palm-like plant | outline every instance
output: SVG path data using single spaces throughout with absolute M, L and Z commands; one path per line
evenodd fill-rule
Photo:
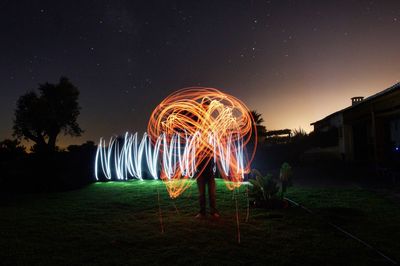
M 256 202 L 264 204 L 269 200 L 270 200 L 275 197 L 279 190 L 279 188 L 277 182 L 273 180 L 272 175 L 270 174 L 263 176 L 258 170 L 254 169 L 253 169 L 251 173 L 252 174 L 254 178 L 249 179 L 249 181 L 251 185 L 251 187 L 249 191 L 249 196 L 255 200 Z
M 262 114 L 257 112 L 256 110 L 251 110 L 250 113 L 254 121 L 255 125 L 257 129 L 257 135 L 265 137 L 267 131 L 265 126 L 261 124 L 265 121 L 264 120 L 262 117 Z
M 300 139 L 304 138 L 308 136 L 307 132 L 304 129 L 300 128 L 298 129 L 296 129 L 292 130 L 292 138 L 296 139 Z
M 253 118 L 255 123 L 257 126 L 261 125 L 264 121 L 263 117 L 262 119 L 262 114 L 257 112 L 256 110 L 254 110 L 250 111 L 250 112 Z

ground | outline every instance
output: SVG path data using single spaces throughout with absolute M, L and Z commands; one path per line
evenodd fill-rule
M 164 184 L 159 181 L 131 181 L 121 182 L 97 183 L 76 191 L 47 194 L 19 196 L 2 200 L 0 204 L 0 260 L 3 265 L 25 264 L 29 265 L 114 264 L 185 264 L 189 265 L 254 264 L 265 265 L 302 264 L 321 265 L 381 265 L 387 263 L 379 254 L 331 227 L 326 221 L 333 222 L 357 236 L 393 259 L 400 261 L 400 214 L 399 205 L 384 195 L 359 188 L 321 188 L 293 187 L 289 189 L 288 197 L 303 204 L 318 214 L 313 216 L 297 206 L 279 210 L 265 210 L 250 208 L 248 221 L 246 222 L 247 207 L 246 186 L 242 186 L 238 194 L 238 206 L 240 241 L 239 245 L 235 203 L 232 192 L 226 189 L 222 181 L 218 181 L 217 192 L 221 220 L 197 220 L 193 218 L 198 209 L 197 192 L 195 184 L 180 197 L 173 200 L 168 197 Z M 161 228 L 158 200 L 159 192 L 162 222 Z

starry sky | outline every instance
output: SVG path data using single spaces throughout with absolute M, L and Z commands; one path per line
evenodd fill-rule
M 372 95 L 400 81 L 400 1 L 361 1 L 279 0 L 159 1 L 92 1 L 24 1 L 2 0 L 0 6 L 1 57 L 0 62 L 0 139 L 11 137 L 13 113 L 19 96 L 45 82 L 56 83 L 61 76 L 67 76 L 80 90 L 81 114 L 78 121 L 85 132 L 81 138 L 62 137 L 59 142 L 60 147 L 122 133 L 126 130 L 144 132 L 151 112 L 160 101 L 175 90 L 190 86 L 204 86 L 218 88 L 243 100 L 250 108 L 262 113 L 267 129 L 302 128 L 308 131 L 312 130 L 309 124 L 351 104 L 350 97 Z

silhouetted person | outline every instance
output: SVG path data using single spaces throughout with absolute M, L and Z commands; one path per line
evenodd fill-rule
M 197 184 L 199 192 L 199 198 L 200 210 L 196 217 L 197 218 L 204 218 L 206 215 L 206 188 L 207 186 L 209 200 L 210 210 L 210 214 L 215 218 L 219 218 L 220 216 L 216 208 L 216 193 L 215 174 L 216 174 L 213 170 L 214 166 L 216 168 L 214 161 L 212 157 L 205 157 L 198 167 L 198 171 L 204 170 L 197 179 Z M 201 103 L 201 107 L 202 107 L 204 111 L 207 111 L 210 105 L 211 101 L 210 99 L 203 99 Z M 189 115 L 194 121 L 199 122 L 201 117 L 194 115 L 193 116 Z M 205 156 L 210 156 L 209 154 Z
M 216 194 L 215 173 L 213 170 L 214 166 L 214 162 L 212 157 L 207 164 L 207 159 L 206 157 L 199 166 L 200 171 L 205 165 L 205 169 L 197 179 L 197 184 L 199 192 L 199 198 L 200 210 L 196 217 L 197 218 L 204 218 L 206 215 L 206 188 L 207 186 L 208 193 L 210 210 L 210 214 L 215 218 L 219 218 L 220 216 L 217 210 L 216 205 Z

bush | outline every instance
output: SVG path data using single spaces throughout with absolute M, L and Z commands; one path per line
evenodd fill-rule
M 253 199 L 256 202 L 260 203 L 265 202 L 274 198 L 276 198 L 277 193 L 279 192 L 279 188 L 277 182 L 273 179 L 271 174 L 264 176 L 258 171 L 254 169 L 252 171 L 252 175 L 254 175 L 254 178 L 249 179 L 249 181 L 251 185 L 251 187 L 249 191 L 249 197 Z
M 96 151 L 96 146 L 91 141 L 84 144 L 72 146 L 68 148 L 68 152 L 34 153 L 29 154 L 21 158 L 0 162 L 0 166 L 2 170 L 2 174 L 0 177 L 0 193 L 22 193 L 62 191 L 80 188 L 90 183 L 95 181 L 93 172 L 94 166 L 94 159 Z

